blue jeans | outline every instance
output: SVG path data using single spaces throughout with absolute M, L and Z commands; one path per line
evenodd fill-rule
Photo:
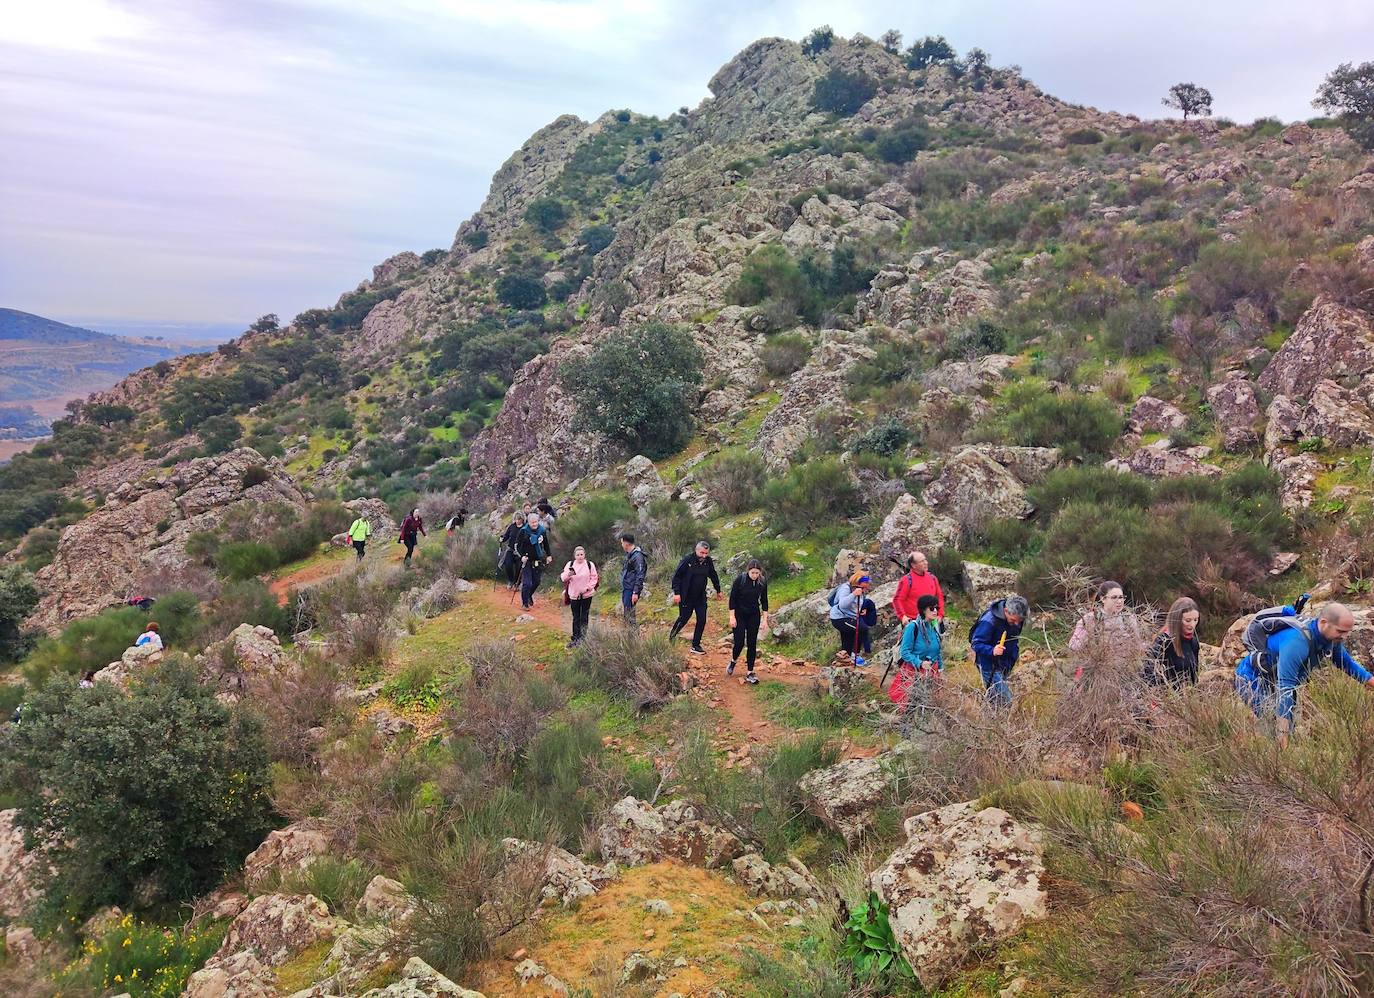
M 529 609 L 533 604 L 533 595 L 541 583 L 542 567 L 536 564 L 527 564 L 523 569 L 521 579 L 521 595 L 524 608 Z
M 1006 681 L 1006 677 L 1010 670 L 1000 664 L 978 661 L 978 667 L 985 685 L 989 702 L 999 706 L 1009 706 L 1012 701 L 1011 691 Z
M 634 590 L 628 587 L 622 587 L 622 604 L 625 623 L 632 630 L 637 630 L 637 621 L 636 617 L 637 605 L 633 600 Z

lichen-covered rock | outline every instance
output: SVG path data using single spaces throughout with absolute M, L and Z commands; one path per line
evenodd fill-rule
M 385 988 L 375 988 L 365 993 L 361 998 L 484 998 L 482 993 L 461 987 L 441 974 L 418 957 L 412 957 L 406 963 L 399 981 Z
M 1369 444 L 1374 438 L 1374 412 L 1357 395 L 1329 379 L 1323 379 L 1312 387 L 1299 429 L 1301 437 L 1325 440 L 1336 447 L 1350 447 Z
M 1136 433 L 1155 432 L 1168 434 L 1186 428 L 1188 421 L 1187 416 L 1175 406 L 1163 400 L 1147 395 L 1139 398 L 1131 409 L 1128 422 L 1129 428 Z
M 1188 449 L 1174 449 L 1167 440 L 1161 440 L 1137 449 L 1125 457 L 1107 462 L 1106 466 L 1121 471 L 1126 471 L 1147 477 L 1160 478 L 1190 476 L 1218 477 L 1224 473 L 1220 467 L 1200 460 Z
M 1361 378 L 1374 372 L 1374 316 L 1320 296 L 1300 319 L 1293 333 L 1283 344 L 1258 379 L 1261 387 L 1276 395 L 1285 395 L 1295 399 L 1307 399 L 1317 384 L 1325 379 Z
M 928 390 L 944 389 L 958 396 L 981 396 L 991 392 L 1003 382 L 1005 371 L 1017 361 L 1014 356 L 1002 354 L 991 354 L 972 360 L 948 360 L 921 376 L 921 383 Z
M 832 766 L 807 773 L 797 783 L 808 809 L 826 825 L 838 833 L 852 846 L 870 829 L 877 811 L 890 797 L 893 767 L 902 764 L 904 751 L 894 750 L 875 757 L 844 760 Z
M 983 444 L 976 444 L 959 450 L 975 450 L 1005 468 L 1024 485 L 1038 484 L 1061 463 L 1061 454 L 1059 448 Z
M 1013 935 L 1027 921 L 1047 916 L 1047 894 L 1040 883 L 1044 873 L 1042 839 L 1037 829 L 1019 823 L 1003 810 L 960 803 L 914 817 L 905 824 L 910 839 L 870 876 L 870 885 L 889 906 L 891 927 L 907 959 L 924 988 L 935 989 L 965 961 L 974 947 L 996 943 Z
M 241 448 L 228 453 L 186 461 L 143 478 L 126 481 L 107 494 L 103 505 L 62 531 L 53 561 L 36 574 L 43 595 L 28 623 L 53 633 L 69 620 L 92 615 L 121 602 L 146 573 L 159 570 L 178 571 L 194 562 L 185 552 L 186 540 L 197 531 L 220 533 L 227 518 L 276 504 L 305 517 L 310 502 L 277 458 L 267 459 L 251 448 Z M 245 475 L 251 467 L 265 470 L 266 480 L 245 487 Z
M 568 851 L 556 846 L 511 838 L 501 841 L 506 854 L 506 864 L 499 877 L 529 886 L 545 899 L 555 900 L 566 907 L 594 894 L 611 879 L 611 875 L 602 868 L 585 863 Z
M 683 801 L 674 801 L 658 810 L 634 797 L 626 797 L 615 804 L 597 834 L 601 855 L 622 865 L 638 865 L 672 857 L 691 865 L 713 868 L 725 865 L 743 852 L 743 846 L 735 836 L 704 821 L 695 807 Z
M 669 498 L 669 490 L 651 460 L 643 455 L 636 455 L 627 462 L 625 468 L 625 477 L 627 490 L 631 504 L 637 509 L 642 509 L 656 501 Z
M 1033 507 L 1026 497 L 1025 488 L 1016 476 L 980 450 L 969 448 L 956 453 L 944 465 L 938 477 L 922 490 L 922 499 L 926 505 L 957 523 L 980 522 L 996 518 L 1023 518 L 1033 513 Z
M 250 890 L 263 884 L 268 878 L 306 870 L 317 858 L 330 854 L 331 843 L 328 835 L 306 822 L 299 822 L 271 832 L 264 840 L 244 861 L 244 881 Z
M 789 857 L 786 864 L 771 864 L 757 853 L 751 852 L 737 858 L 731 864 L 735 875 L 751 894 L 776 899 L 820 900 L 826 896 L 825 890 L 806 866 L 797 857 Z
M 962 581 L 964 589 L 971 597 L 976 607 L 982 607 L 994 600 L 1002 598 L 1016 591 L 1019 575 L 1018 570 L 971 561 L 963 561 L 962 566 Z
M 374 877 L 368 884 L 359 903 L 359 909 L 365 917 L 382 919 L 393 923 L 408 916 L 415 908 L 415 900 L 400 882 L 380 875 Z
M 1320 462 L 1308 454 L 1300 454 L 1281 459 L 1273 467 L 1280 477 L 1279 497 L 1281 506 L 1290 513 L 1310 507 L 1313 501 L 1317 478 L 1323 470 Z
M 778 403 L 765 418 L 753 446 L 773 470 L 784 470 L 791 458 L 814 433 L 813 419 L 817 412 L 826 407 L 843 409 L 846 405 L 843 394 L 846 373 L 855 363 L 872 359 L 876 353 L 864 343 L 867 334 L 825 329 L 822 334 L 822 341 L 804 367 L 789 379 Z
M 896 557 L 903 563 L 911 550 L 932 551 L 955 544 L 959 535 L 959 525 L 954 519 L 936 512 L 907 492 L 899 497 L 882 523 L 878 535 L 880 553 L 885 557 Z
M 120 660 L 111 663 L 96 673 L 94 679 L 103 682 L 111 682 L 121 687 L 127 687 L 130 681 L 142 671 L 163 661 L 164 651 L 151 645 L 130 646 L 122 654 Z
M 1223 434 L 1223 448 L 1228 451 L 1239 451 L 1254 446 L 1259 440 L 1257 429 L 1262 417 L 1254 387 L 1241 371 L 1229 374 L 1223 381 L 1208 387 L 1207 398 L 1212 414 Z
M 399 529 L 386 502 L 378 498 L 368 497 L 361 497 L 346 502 L 342 505 L 355 517 L 362 516 L 367 520 L 373 530 L 368 544 L 378 545 L 386 541 L 392 540 L 398 536 Z
M 196 659 L 202 682 L 217 688 L 221 694 L 235 701 L 256 684 L 286 671 L 287 660 L 275 631 L 265 626 L 244 623 L 239 625 L 225 638 L 208 646 Z
M 272 970 L 261 962 L 252 950 L 228 954 L 222 960 L 215 956 L 201 969 L 191 974 L 181 998 L 278 998 Z
M 345 928 L 346 924 L 330 916 L 326 905 L 313 895 L 295 896 L 271 894 L 255 898 L 231 924 L 219 949 L 189 980 L 183 998 L 274 998 L 277 992 L 274 986 L 272 968 L 279 967 L 310 946 L 333 937 Z

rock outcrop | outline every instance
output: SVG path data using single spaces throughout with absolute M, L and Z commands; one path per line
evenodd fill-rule
M 1261 387 L 1271 393 L 1297 399 L 1307 399 L 1317 384 L 1326 379 L 1341 381 L 1352 379 L 1358 381 L 1374 372 L 1374 316 L 1324 298 L 1318 298 L 1300 319 L 1294 331 L 1275 354 L 1258 379 Z
M 276 995 L 270 969 L 280 966 L 308 947 L 337 934 L 345 925 L 330 915 L 327 906 L 313 895 L 294 896 L 269 894 L 255 898 L 231 924 L 221 946 L 205 965 L 189 979 L 183 998 L 221 998 L 231 995 L 241 998 L 271 998 Z
M 994 600 L 1002 598 L 1017 591 L 1019 574 L 1017 570 L 973 561 L 963 561 L 962 566 L 962 583 L 965 590 L 972 598 L 975 608 L 983 608 Z
M 1037 830 L 1022 824 L 998 808 L 978 809 L 974 802 L 952 805 L 908 819 L 905 828 L 909 840 L 869 877 L 871 886 L 889 906 L 892 931 L 923 987 L 936 988 L 965 961 L 974 947 L 995 943 L 1012 936 L 1026 921 L 1047 916 L 1047 894 L 1041 883 L 1044 874 L 1042 838 Z
M 419 958 L 414 956 L 406 962 L 399 981 L 384 988 L 375 988 L 364 993 L 363 998 L 485 998 L 482 993 L 458 986 Z
M 12 920 L 21 917 L 30 905 L 41 896 L 37 882 L 44 872 L 42 854 L 25 848 L 23 830 L 17 824 L 17 809 L 0 810 L 0 918 Z
M 630 502 L 637 510 L 646 508 L 653 502 L 669 498 L 669 490 L 652 461 L 643 455 L 638 455 L 627 461 L 625 469 L 625 480 Z
M 978 449 L 968 448 L 957 453 L 944 464 L 938 477 L 923 489 L 922 501 L 938 513 L 959 524 L 981 523 L 998 518 L 1024 518 L 1034 511 L 1020 480 L 1003 466 Z
M 745 851 L 743 845 L 734 835 L 706 822 L 696 807 L 683 801 L 675 801 L 657 809 L 630 796 L 615 803 L 597 835 L 601 856 L 622 865 L 633 866 L 671 858 L 693 865 L 712 869 L 726 865 Z
M 305 870 L 318 858 L 330 854 L 330 838 L 322 831 L 305 822 L 300 822 L 269 833 L 265 840 L 244 861 L 244 882 L 250 890 L 260 887 L 271 878 Z
M 512 838 L 501 841 L 506 854 L 506 864 L 499 878 L 515 888 L 528 887 L 544 898 L 568 907 L 595 893 L 611 879 L 611 874 L 602 868 L 585 863 L 564 849 L 555 846 Z
M 37 577 L 43 596 L 28 623 L 53 633 L 71 619 L 91 615 L 125 600 L 145 573 L 154 570 L 177 570 L 192 564 L 184 549 L 190 534 L 202 531 L 218 532 L 231 515 L 250 515 L 268 505 L 280 505 L 302 517 L 308 512 L 309 500 L 277 459 L 266 459 L 248 447 L 224 454 L 187 461 L 143 479 L 124 483 L 106 496 L 104 504 L 80 521 L 63 530 L 53 562 L 39 571 Z M 245 474 L 252 468 L 263 468 L 266 480 L 245 487 Z
M 244 623 L 239 625 L 225 638 L 208 646 L 202 654 L 196 657 L 202 681 L 217 688 L 224 699 L 235 701 L 256 685 L 260 686 L 263 680 L 288 670 L 288 662 L 277 635 L 269 627 Z
M 828 827 L 840 834 L 849 845 L 855 844 L 871 828 L 878 809 L 891 798 L 894 771 L 905 765 L 905 750 L 896 749 L 875 757 L 844 760 L 830 767 L 809 772 L 798 781 L 798 787 L 809 810 Z
M 1242 372 L 1232 372 L 1222 381 L 1209 387 L 1207 391 L 1207 398 L 1212 414 L 1223 434 L 1223 448 L 1228 451 L 1241 451 L 1258 444 L 1260 434 L 1257 429 L 1263 420 L 1254 387 Z
M 881 525 L 878 535 L 879 550 L 883 557 L 896 557 L 902 564 L 911 550 L 922 550 L 928 553 L 955 544 L 959 535 L 959 524 L 951 518 L 936 512 L 910 494 L 906 493 L 898 498 Z

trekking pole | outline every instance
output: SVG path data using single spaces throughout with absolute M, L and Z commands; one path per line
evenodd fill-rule
M 879 685 L 880 691 L 891 670 L 894 663 L 894 659 L 890 659 L 880 680 Z

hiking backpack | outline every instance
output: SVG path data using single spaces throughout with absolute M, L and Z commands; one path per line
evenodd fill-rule
M 1267 643 L 1270 637 L 1286 629 L 1295 630 L 1303 636 L 1310 657 L 1313 643 L 1309 626 L 1311 618 L 1288 612 L 1294 608 L 1287 606 L 1275 606 L 1258 611 L 1244 629 L 1242 640 L 1245 648 L 1251 655 L 1251 660 L 1262 677 L 1272 683 L 1276 678 L 1277 656 L 1269 651 Z M 1333 644 L 1331 655 L 1335 656 Z
M 828 605 L 832 607 L 836 606 L 839 586 L 835 586 L 830 592 L 828 596 Z

